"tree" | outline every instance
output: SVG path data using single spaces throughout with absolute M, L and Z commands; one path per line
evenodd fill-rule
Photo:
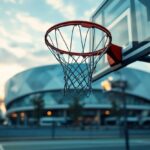
M 116 93 L 112 92 L 110 94 L 109 92 L 109 97 L 112 107 L 111 111 L 112 115 L 116 117 L 117 119 L 117 123 L 119 123 L 120 118 L 123 114 L 122 113 L 122 109 L 119 107 L 121 107 L 119 102 L 120 98 L 119 96 L 118 98 L 118 95 Z
M 42 97 L 42 95 L 36 95 L 31 99 L 33 100 L 31 100 L 34 107 L 34 116 L 36 120 L 37 125 L 39 126 L 40 124 L 41 113 L 42 113 L 44 106 L 44 101 Z
M 80 117 L 81 119 L 83 115 L 83 104 L 80 103 L 80 98 L 78 97 L 74 97 L 73 102 L 70 104 L 69 109 L 69 116 L 75 125 L 79 125 L 77 124 L 81 123 Z
M 120 116 L 121 115 L 121 111 L 120 106 L 117 102 L 117 100 L 113 100 L 111 101 L 112 109 L 112 114 L 116 116 Z

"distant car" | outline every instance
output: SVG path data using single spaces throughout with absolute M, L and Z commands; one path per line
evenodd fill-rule
M 64 118 L 60 117 L 42 117 L 40 120 L 40 126 L 52 126 L 54 124 L 57 126 L 61 126 L 61 124 L 63 124 L 66 120 Z

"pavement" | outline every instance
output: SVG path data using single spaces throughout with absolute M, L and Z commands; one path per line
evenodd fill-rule
M 70 128 L 55 128 L 55 130 L 52 130 L 52 128 L 0 128 L 0 150 L 111 150 L 125 150 L 125 144 L 123 132 L 122 132 L 117 128 L 110 128 L 96 129 L 82 130 Z M 130 150 L 150 150 L 150 129 L 130 129 L 129 135 Z
M 57 128 L 54 130 L 51 129 L 53 128 L 0 128 L 0 141 L 5 141 L 28 140 L 42 140 L 61 139 L 87 139 L 108 138 L 122 138 L 124 137 L 124 133 L 117 128 L 92 129 L 86 130 L 82 130 L 70 128 Z M 150 129 L 130 129 L 129 131 L 129 135 L 132 139 L 135 138 L 139 137 L 140 138 L 150 138 Z
M 62 140 L 40 141 L 24 141 L 18 142 L 20 141 L 5 142 L 1 142 L 0 145 L 0 150 L 101 150 L 99 149 L 104 150 L 125 150 L 125 143 L 123 139 L 95 139 L 91 140 Z M 150 139 L 133 139 L 131 140 L 130 141 L 130 150 L 150 150 Z

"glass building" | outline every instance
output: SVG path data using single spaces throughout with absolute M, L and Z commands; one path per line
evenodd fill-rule
M 74 93 L 73 89 L 68 92 L 71 94 L 64 95 L 63 87 L 64 87 L 63 73 L 62 69 L 60 65 L 56 64 L 57 65 L 51 65 L 38 67 L 27 70 L 19 73 L 9 79 L 5 87 L 5 99 L 7 111 L 7 115 L 9 119 L 10 124 L 16 126 L 32 126 L 34 122 L 34 106 L 32 101 L 36 96 L 40 96 L 44 102 L 44 106 L 41 113 L 41 120 L 52 121 L 56 121 L 59 125 L 70 124 L 71 120 L 69 113 L 70 104 L 74 101 L 77 95 L 73 94 Z M 135 123 L 139 125 L 150 121 L 150 91 L 149 93 L 150 86 L 149 73 L 129 68 L 125 68 L 115 72 L 93 83 L 93 90 L 90 96 L 82 95 L 78 96 L 79 101 L 83 106 L 82 121 L 83 119 L 85 124 L 96 124 L 100 126 L 110 124 L 114 125 L 118 123 L 118 117 L 121 123 L 122 117 L 122 106 L 123 102 L 122 93 L 119 89 L 112 89 L 112 91 L 106 92 L 101 88 L 101 82 L 111 77 L 117 80 L 122 78 L 128 82 L 128 86 L 125 91 L 124 95 L 127 102 L 128 116 L 128 121 Z M 44 125 L 44 122 L 41 122 L 41 125 Z

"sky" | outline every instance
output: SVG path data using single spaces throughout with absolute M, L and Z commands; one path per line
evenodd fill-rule
M 57 63 L 56 59 L 52 56 L 45 44 L 44 39 L 44 35 L 47 29 L 53 25 L 60 22 L 72 20 L 89 20 L 89 19 L 93 12 L 101 2 L 100 0 L 41 0 L 0 0 L 0 60 L 0 76 L 1 74 L 0 82 L 0 97 L 4 97 L 4 86 L 7 80 L 17 73 L 32 67 L 45 65 L 50 64 Z
M 29 68 L 50 64 L 58 63 L 53 56 L 49 51 L 45 44 L 44 40 L 44 36 L 47 29 L 53 25 L 64 21 L 75 20 L 89 20 L 91 15 L 94 11 L 100 4 L 103 0 L 0 0 L 0 77 L 1 75 L 0 82 L 0 97 L 4 97 L 4 86 L 7 80 L 17 73 L 18 73 Z M 134 64 L 130 67 L 139 67 L 139 65 Z

